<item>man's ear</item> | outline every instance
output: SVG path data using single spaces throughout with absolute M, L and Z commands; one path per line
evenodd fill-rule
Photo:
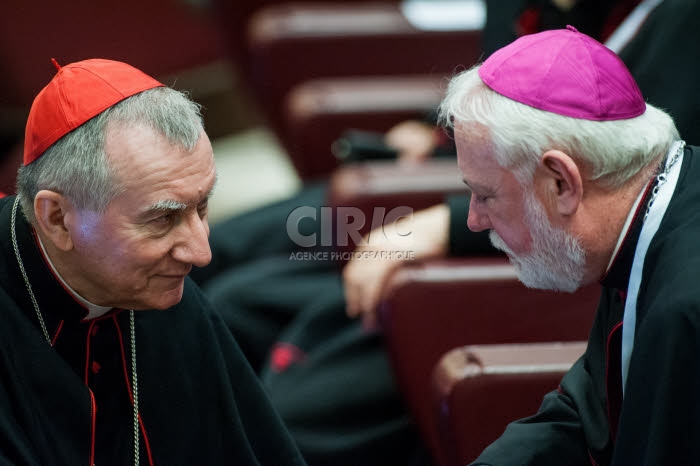
M 578 166 L 569 155 L 561 151 L 555 150 L 550 150 L 542 155 L 540 162 L 548 197 L 553 200 L 556 209 L 559 214 L 567 216 L 574 214 L 577 210 L 581 202 L 583 195 L 583 178 Z
M 69 251 L 73 246 L 70 229 L 68 228 L 67 217 L 73 208 L 71 203 L 62 194 L 48 190 L 41 190 L 36 195 L 34 201 L 34 213 L 36 218 L 37 226 L 42 232 L 44 237 L 49 239 L 57 248 L 63 251 Z

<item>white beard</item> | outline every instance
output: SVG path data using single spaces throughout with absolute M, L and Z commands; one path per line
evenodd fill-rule
M 525 201 L 526 224 L 530 229 L 530 234 L 532 238 L 532 251 L 526 255 L 518 256 L 512 252 L 501 238 L 492 230 L 489 235 L 490 240 L 494 247 L 507 253 L 511 262 L 516 268 L 519 279 L 526 287 L 559 291 L 573 292 L 581 286 L 585 269 L 585 252 L 580 244 L 580 240 L 561 229 L 553 227 L 542 205 L 532 194 L 527 194 Z

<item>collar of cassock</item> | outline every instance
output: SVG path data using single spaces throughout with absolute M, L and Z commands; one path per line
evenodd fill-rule
M 74 322 L 86 319 L 90 315 L 88 307 L 78 300 L 63 284 L 54 273 L 42 253 L 36 236 L 31 226 L 22 215 L 18 215 L 16 225 L 18 247 L 24 264 L 29 281 L 34 289 L 39 307 L 45 320 L 50 334 L 53 334 L 61 321 Z M 33 314 L 33 308 L 18 268 L 17 273 L 7 279 L 16 281 L 12 288 L 16 291 L 16 301 Z M 8 256 L 13 257 L 12 246 L 9 242 L 9 215 L 6 222 L 3 217 L 3 241 L 7 239 L 6 247 Z
M 655 182 L 653 178 L 644 188 L 632 209 L 618 239 L 616 251 L 613 252 L 613 257 L 605 275 L 600 282 L 603 286 L 616 289 L 625 292 L 627 291 L 631 270 L 637 243 L 643 226 L 645 210 Z
M 52 262 L 43 244 L 39 235 L 35 233 L 36 238 L 41 250 L 44 259 L 52 272 L 61 283 L 68 293 L 79 303 L 88 310 L 88 314 L 84 318 L 84 320 L 90 320 L 102 316 L 114 308 L 110 307 L 100 306 L 99 305 L 92 303 L 81 296 L 67 283 L 59 273 Z

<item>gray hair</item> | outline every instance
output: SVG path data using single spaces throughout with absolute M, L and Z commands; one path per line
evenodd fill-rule
M 475 124 L 486 128 L 499 165 L 512 169 L 516 177 L 524 184 L 530 184 L 541 155 L 552 149 L 561 150 L 590 169 L 591 179 L 611 188 L 620 187 L 655 160 L 659 156 L 666 153 L 679 135 L 671 116 L 647 103 L 645 113 L 635 118 L 610 121 L 593 121 L 568 117 L 530 107 L 498 94 L 485 85 L 478 75 L 476 66 L 455 76 L 451 81 L 439 110 L 439 119 L 444 126 L 452 127 L 455 123 L 468 125 Z
M 38 192 L 45 189 L 64 194 L 77 208 L 104 212 L 114 197 L 121 192 L 121 185 L 108 161 L 104 146 L 107 127 L 115 124 L 146 125 L 166 137 L 170 143 L 191 151 L 196 145 L 203 128 L 200 106 L 188 98 L 184 93 L 165 87 L 157 87 L 132 96 L 112 106 L 61 138 L 44 152 L 42 156 L 28 165 L 19 168 L 17 182 L 17 191 L 21 198 L 21 204 L 24 215 L 30 223 L 36 224 L 33 208 L 33 201 Z

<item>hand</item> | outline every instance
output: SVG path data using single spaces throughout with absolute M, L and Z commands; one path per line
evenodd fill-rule
M 426 259 L 446 256 L 448 249 L 450 214 L 448 205 L 442 204 L 416 213 L 410 218 L 403 218 L 396 222 L 373 230 L 364 237 L 366 245 L 357 247 L 355 252 L 408 252 L 413 251 L 414 259 Z M 347 315 L 352 318 L 361 317 L 365 328 L 376 328 L 377 318 L 376 311 L 385 283 L 394 271 L 404 263 L 404 259 L 391 258 L 352 259 L 345 265 L 343 276 Z M 398 232 L 404 235 L 409 232 L 413 244 L 402 246 L 386 239 Z
M 429 124 L 420 121 L 408 120 L 396 125 L 387 132 L 384 137 L 385 144 L 399 151 L 398 152 L 399 163 L 419 163 L 429 158 L 437 145 L 438 141 L 436 134 L 436 128 Z

